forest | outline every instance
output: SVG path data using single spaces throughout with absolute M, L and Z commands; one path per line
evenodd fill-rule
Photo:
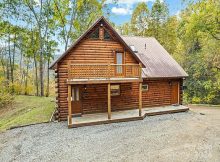
M 0 107 L 12 101 L 15 95 L 19 94 L 41 96 L 54 96 L 54 79 L 53 72 L 49 70 L 49 65 L 79 37 L 94 21 L 102 15 L 109 19 L 110 13 L 107 0 L 5 0 L 0 1 Z M 184 103 L 220 104 L 220 0 L 182 0 L 185 7 L 181 12 L 176 15 L 170 15 L 166 1 L 155 0 L 151 8 L 144 2 L 138 3 L 132 13 L 130 21 L 119 26 L 111 22 L 121 35 L 131 35 L 147 37 L 155 37 L 164 47 L 177 61 L 189 75 L 184 82 L 185 87 L 184 92 Z M 117 5 L 117 0 L 113 2 Z

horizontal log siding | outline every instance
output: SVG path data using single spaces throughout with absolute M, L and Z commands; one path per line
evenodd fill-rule
M 107 84 L 101 84 L 97 85 L 88 85 L 87 84 L 86 89 L 87 90 L 83 89 L 82 102 L 83 113 L 88 113 L 103 112 L 107 112 Z M 111 109 L 112 111 L 130 109 L 138 108 L 138 83 L 122 83 L 124 84 L 120 84 L 120 95 L 118 96 L 112 96 L 111 99 Z
M 142 92 L 142 99 L 143 107 L 148 107 L 161 106 L 170 105 L 171 103 L 171 86 L 169 84 L 170 81 L 179 81 L 181 85 L 182 80 L 144 80 L 143 84 L 148 84 L 149 88 L 149 90 L 145 92 Z M 89 113 L 106 112 L 107 114 L 107 84 L 101 84 L 95 85 L 87 85 L 84 87 L 82 87 L 82 105 L 83 113 Z M 120 92 L 120 96 L 112 96 L 111 99 L 111 103 L 112 111 L 121 110 L 133 109 L 138 108 L 138 87 L 139 83 L 124 83 L 120 84 L 121 91 Z M 67 103 L 66 101 L 62 101 L 63 103 L 61 104 L 60 111 L 63 116 L 67 116 Z M 182 100 L 182 95 L 181 86 L 180 87 L 180 103 Z M 63 117 L 62 119 L 67 119 Z
M 84 64 L 103 64 L 114 63 L 114 55 L 113 50 L 124 51 L 123 47 L 119 42 L 115 41 L 94 40 L 88 39 L 84 39 L 68 54 L 59 62 L 58 67 L 58 76 L 57 93 L 59 118 L 60 122 L 61 120 L 65 120 L 67 119 L 68 111 L 67 94 L 67 86 L 66 81 L 68 77 L 68 72 L 67 64 L 69 60 L 73 63 Z M 125 64 L 138 64 L 138 63 L 134 58 L 131 53 L 126 52 L 125 55 Z M 101 101 L 93 100 L 99 102 L 96 104 L 100 110 L 101 106 L 98 105 L 100 105 L 105 101 Z M 107 102 L 107 98 L 106 101 L 104 102 Z
M 182 80 L 152 80 L 146 81 L 146 80 L 142 83 L 144 84 L 148 84 L 149 88 L 149 90 L 145 92 L 142 92 L 142 97 L 143 107 L 148 107 L 161 106 L 170 105 L 171 103 L 171 90 L 172 86 L 169 85 L 169 82 L 176 81 L 174 82 L 179 81 L 181 85 Z M 83 113 L 107 112 L 107 84 L 104 84 L 100 85 L 88 85 L 86 86 L 86 90 L 84 90 L 83 97 L 82 101 Z M 120 84 L 120 96 L 112 96 L 111 99 L 111 103 L 112 111 L 121 110 L 133 109 L 138 108 L 138 98 L 139 88 L 138 90 L 139 83 L 122 83 L 124 84 Z M 182 97 L 180 94 L 180 102 L 182 101 Z M 181 95 L 181 90 L 180 93 Z
M 142 99 L 143 107 L 157 106 L 168 105 L 171 103 L 171 86 L 170 86 L 168 81 L 164 80 L 166 81 L 161 80 L 163 81 L 144 81 L 143 84 L 148 84 L 148 91 L 143 91 L 142 94 Z

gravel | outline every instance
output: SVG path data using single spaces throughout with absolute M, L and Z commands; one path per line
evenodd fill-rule
M 182 113 L 148 117 L 141 121 L 137 121 L 104 125 L 67 129 L 67 122 L 53 123 L 48 123 L 19 128 L 0 133 L 0 162 L 15 161 L 74 161 L 155 161 L 220 161 L 220 108 L 193 108 L 192 111 Z M 200 113 L 204 113 L 206 115 L 200 115 Z

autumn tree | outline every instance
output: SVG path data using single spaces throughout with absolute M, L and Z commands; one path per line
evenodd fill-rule
M 145 36 L 146 29 L 148 29 L 149 25 L 149 11 L 147 6 L 145 2 L 140 2 L 142 3 L 138 3 L 132 14 L 131 19 L 131 27 L 133 31 L 134 34 L 137 35 L 141 36 Z

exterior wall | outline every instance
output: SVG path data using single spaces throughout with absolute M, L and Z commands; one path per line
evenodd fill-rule
M 144 84 L 148 84 L 148 91 L 143 91 L 142 94 L 142 106 L 144 107 L 157 106 L 170 105 L 171 103 L 171 88 L 172 88 L 169 83 L 169 80 L 150 80 L 148 81 L 146 80 L 142 83 Z
M 107 112 L 107 84 L 100 84 L 98 85 L 87 85 L 85 91 L 85 88 L 82 88 L 82 105 L 83 113 L 88 113 L 103 112 Z M 138 108 L 138 87 L 139 83 L 123 83 L 118 85 L 120 85 L 120 95 L 118 96 L 111 96 L 111 110 L 114 111 L 118 110 L 131 109 Z
M 124 52 L 124 64 L 138 64 L 138 63 L 135 59 L 131 53 L 125 51 L 123 45 L 121 44 L 114 38 L 116 40 L 102 40 L 98 39 L 96 40 L 92 40 L 86 37 L 73 49 L 62 59 L 57 66 L 57 86 L 56 84 L 57 90 L 57 104 L 58 108 L 59 120 L 65 120 L 67 119 L 68 111 L 68 104 L 67 99 L 68 95 L 68 91 L 66 82 L 68 77 L 68 61 L 71 61 L 71 63 L 84 64 L 109 64 L 109 63 L 113 64 L 115 60 L 115 55 L 113 51 L 117 51 Z M 100 99 L 100 101 L 96 100 L 96 102 L 98 102 L 96 106 L 101 107 L 102 104 L 107 101 Z M 85 107 L 87 103 L 85 101 L 84 107 Z
M 148 84 L 148 91 L 142 92 L 142 107 L 149 107 L 160 106 L 171 105 L 172 90 L 172 82 L 179 82 L 180 86 L 179 87 L 179 99 L 180 105 L 182 102 L 182 78 L 177 80 L 144 80 L 142 84 Z M 83 113 L 88 113 L 107 112 L 107 84 L 88 84 L 90 85 L 85 85 L 81 87 L 81 93 L 82 109 Z M 134 109 L 138 108 L 139 83 L 120 83 L 120 96 L 111 96 L 111 107 L 112 111 L 121 110 Z M 66 120 L 68 112 L 66 98 L 59 103 L 61 103 L 62 107 L 59 107 L 60 120 Z M 66 93 L 60 93 L 60 95 L 64 95 Z
M 143 107 L 163 106 L 171 104 L 171 100 L 172 94 L 171 95 L 172 82 L 178 82 L 181 84 L 182 80 L 148 80 L 150 81 L 145 80 L 142 84 L 148 84 L 149 89 L 147 90 L 149 91 L 142 92 L 142 99 Z M 88 85 L 84 86 L 81 88 L 82 96 L 82 105 L 83 113 L 88 113 L 107 112 L 107 84 L 96 84 L 98 85 L 92 84 L 94 85 Z M 120 95 L 118 96 L 112 96 L 111 99 L 111 107 L 112 111 L 130 109 L 134 109 L 138 108 L 138 103 L 139 103 L 138 99 L 139 89 L 139 83 L 121 83 L 120 86 Z M 182 92 L 180 86 L 180 104 L 182 101 L 181 97 Z

